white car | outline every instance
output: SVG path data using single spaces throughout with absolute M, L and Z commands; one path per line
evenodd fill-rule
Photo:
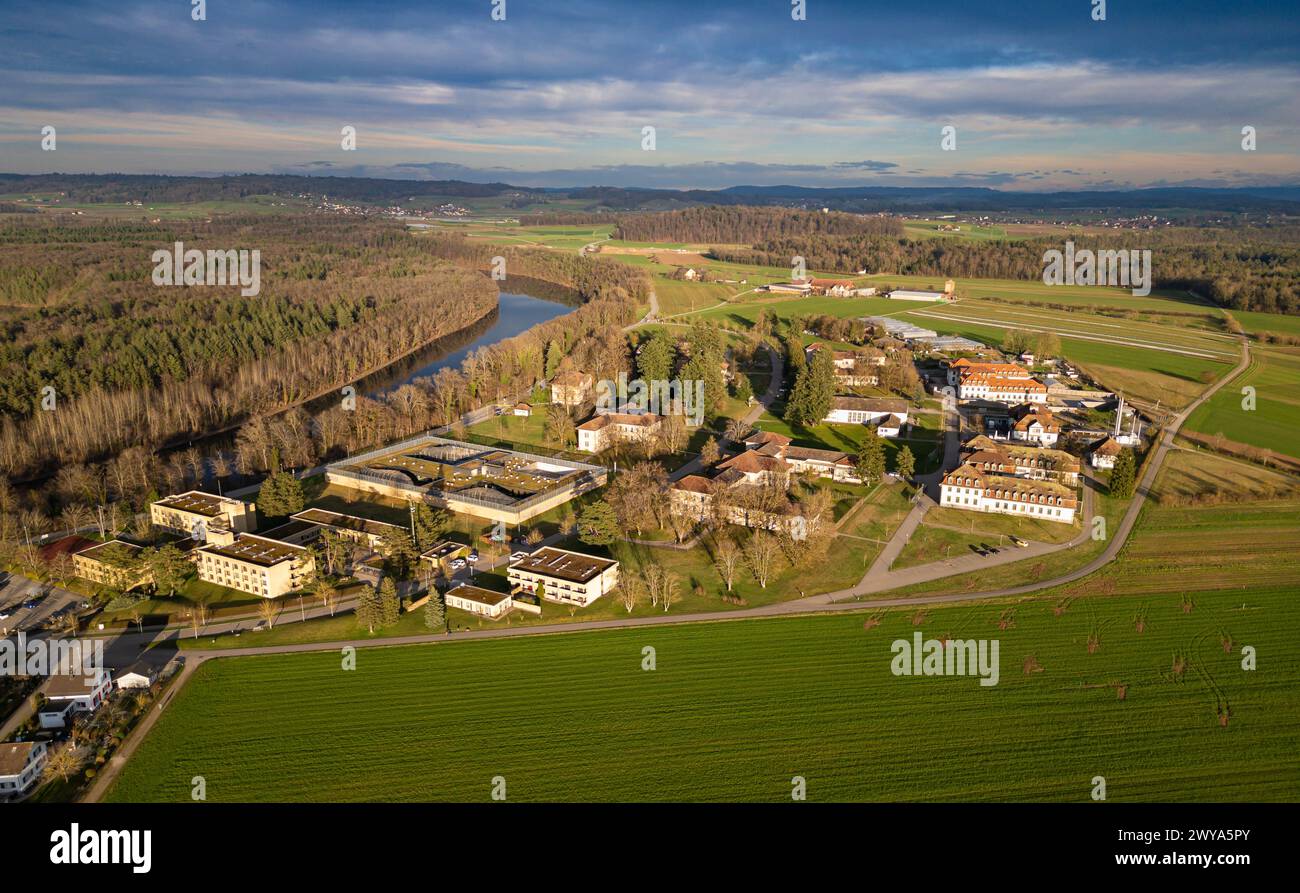
M 514 552 L 511 556 L 511 560 L 516 560 L 514 561 L 522 560 L 528 557 L 530 553 L 526 551 L 521 550 Z
M 450 565 L 453 569 L 458 570 L 464 568 L 466 564 L 465 560 L 462 558 L 454 558 L 450 563 Z

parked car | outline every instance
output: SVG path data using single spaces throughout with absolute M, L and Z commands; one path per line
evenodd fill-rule
M 22 606 L 25 609 L 31 610 L 39 607 L 41 600 L 39 599 L 32 599 L 23 603 Z
M 465 559 L 461 558 L 454 558 L 450 563 L 451 569 L 458 570 L 464 568 L 466 564 Z
M 5 620 L 12 616 L 11 614 L 6 612 L 0 611 L 0 621 Z
M 1011 537 L 1011 541 L 1014 546 L 1021 548 L 1025 548 L 1029 545 L 1028 542 L 1018 537 Z
M 253 632 L 263 631 L 268 629 L 268 625 L 266 621 L 263 620 L 258 622 L 253 628 Z

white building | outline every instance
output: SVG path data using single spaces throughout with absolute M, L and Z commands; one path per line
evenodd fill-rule
M 30 793 L 40 781 L 47 759 L 47 745 L 43 742 L 14 742 L 12 743 L 0 743 L 0 801 L 20 799 Z
M 877 425 L 876 430 L 877 435 L 883 438 L 895 438 L 899 436 L 905 423 L 903 419 L 896 415 L 891 414 Z
M 1073 523 L 1078 503 L 1074 489 L 1050 481 L 1025 479 L 981 472 L 970 464 L 964 464 L 944 476 L 941 485 L 941 506 L 966 510 L 1019 515 L 1062 523 Z
M 154 526 L 188 536 L 200 542 L 207 542 L 209 529 L 245 532 L 252 530 L 256 525 L 255 505 L 236 499 L 195 491 L 169 496 L 150 505 L 150 521 Z
M 1089 461 L 1091 466 L 1098 469 L 1113 469 L 1115 462 L 1123 447 L 1112 437 L 1107 437 L 1093 446 L 1089 453 Z
M 509 565 L 507 575 L 513 591 L 520 591 L 536 594 L 540 585 L 545 600 L 582 606 L 590 604 L 616 587 L 618 582 L 619 563 L 614 560 L 552 547 L 544 547 Z
M 577 427 L 578 450 L 596 453 L 608 448 L 614 439 L 637 443 L 651 440 L 658 435 L 663 418 L 653 413 L 618 413 L 608 412 L 595 415 Z
M 444 598 L 447 607 L 462 610 L 492 619 L 498 619 L 510 611 L 512 605 L 510 593 L 498 592 L 463 583 L 447 591 Z
M 911 290 L 895 290 L 889 293 L 889 299 L 898 300 L 920 302 L 940 302 L 948 299 L 948 295 L 942 292 Z
M 86 712 L 93 713 L 108 697 L 112 689 L 112 679 L 106 668 L 99 667 L 88 676 L 77 673 L 52 675 L 43 690 L 47 703 L 38 713 L 39 725 L 45 729 L 64 729 L 75 714 Z
M 832 402 L 832 407 L 822 421 L 829 423 L 850 423 L 873 424 L 884 420 L 890 416 L 897 416 L 900 424 L 906 423 L 908 417 L 907 402 L 901 399 L 887 398 L 869 398 L 846 396 L 835 396 Z
M 1037 408 L 1032 405 L 1020 408 L 1019 417 L 1014 423 L 1011 430 L 1011 438 L 1015 440 L 1029 442 L 1048 447 L 1054 446 L 1059 439 L 1060 425 L 1050 411 L 1044 407 Z

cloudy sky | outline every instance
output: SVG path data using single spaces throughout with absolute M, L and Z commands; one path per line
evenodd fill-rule
M 100 2 L 0 0 L 0 171 L 176 173 L 284 172 L 502 181 L 533 186 L 601 185 L 712 188 L 738 184 L 863 185 L 984 185 L 1029 190 L 1169 185 L 1234 186 L 1300 184 L 1300 20 L 1296 0 L 1107 0 L 1105 21 L 1092 21 L 1093 0 L 931 0 L 927 3 L 806 1 L 806 21 L 792 20 L 790 0 L 660 2 L 552 0 L 505 0 L 505 21 L 492 20 L 493 0 L 313 0 L 206 0 L 206 21 L 193 21 L 190 0 L 123 0 Z M 47 124 L 57 129 L 57 151 L 41 151 L 40 133 Z M 1242 152 L 1242 127 L 1256 128 L 1258 150 Z M 357 128 L 356 152 L 339 146 L 344 125 Z M 943 127 L 956 128 L 956 151 L 941 149 Z M 655 151 L 642 149 L 645 126 L 655 127 Z

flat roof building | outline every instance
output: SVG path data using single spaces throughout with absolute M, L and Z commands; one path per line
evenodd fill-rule
M 617 586 L 619 563 L 614 560 L 552 547 L 543 547 L 525 558 L 510 564 L 507 576 L 513 590 L 536 594 L 539 584 L 542 588 L 542 597 L 547 600 L 584 606 L 591 603 Z
M 198 491 L 188 491 L 158 500 L 150 505 L 150 521 L 155 526 L 181 534 L 206 543 L 208 528 L 218 528 L 236 532 L 248 532 L 256 526 L 255 504 L 231 498 L 218 496 Z
M 315 570 L 314 559 L 309 549 L 288 543 L 250 534 L 242 534 L 226 545 L 211 544 L 196 551 L 196 559 L 200 579 L 266 598 L 275 598 L 301 588 L 307 576 Z

